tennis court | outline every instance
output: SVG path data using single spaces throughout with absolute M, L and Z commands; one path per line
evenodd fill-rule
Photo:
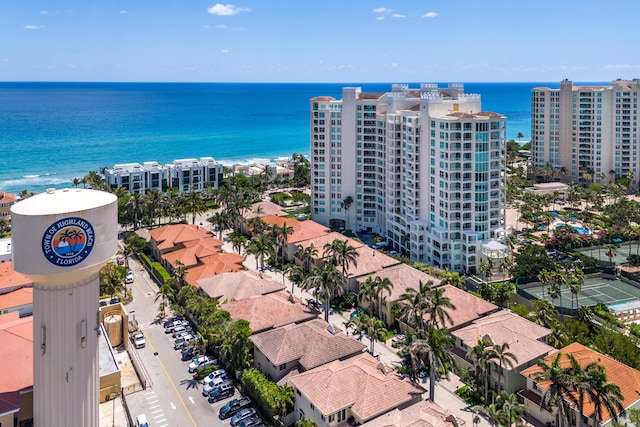
M 617 304 L 640 300 L 640 288 L 634 286 L 621 280 L 602 277 L 598 275 L 595 277 L 588 277 L 582 287 L 578 294 L 577 301 L 578 306 L 595 306 L 598 302 L 607 305 Z M 542 283 L 531 283 L 518 286 L 537 299 L 544 299 L 548 300 L 558 307 L 572 308 L 571 302 L 573 298 L 575 308 L 575 296 L 564 286 L 561 291 L 561 297 L 552 300 L 549 294 L 549 286 L 544 286 L 544 297 Z
M 612 260 L 615 265 L 619 265 L 627 263 L 627 259 L 630 253 L 633 255 L 640 253 L 638 246 L 638 242 L 632 242 L 630 243 L 621 245 L 621 247 L 617 247 L 612 258 Z M 610 259 L 607 255 L 608 249 L 602 246 L 598 247 L 586 248 L 577 248 L 575 250 L 583 254 L 594 258 L 605 263 L 609 263 Z

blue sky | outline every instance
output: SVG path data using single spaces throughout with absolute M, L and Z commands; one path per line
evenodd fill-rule
M 466 0 L 235 0 L 232 4 L 195 0 L 1 0 L 0 7 L 0 81 L 87 81 L 272 82 L 503 82 L 556 82 L 566 78 L 578 82 L 640 77 L 640 26 L 637 22 L 640 6 L 639 0 L 580 1 Z

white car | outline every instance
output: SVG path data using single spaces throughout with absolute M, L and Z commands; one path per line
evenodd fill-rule
M 142 348 L 146 346 L 146 341 L 145 337 L 143 333 L 136 333 L 132 338 L 134 345 L 136 349 Z
M 134 281 L 134 277 L 132 273 L 131 272 L 126 276 L 125 283 L 128 284 L 132 284 Z
M 189 364 L 188 371 L 189 373 L 193 373 L 200 368 L 218 364 L 216 359 L 211 359 L 205 355 L 201 355 L 193 358 L 193 361 Z
M 218 369 L 210 374 L 202 380 L 202 384 L 206 384 L 211 382 L 215 379 L 219 377 L 226 377 L 227 375 L 226 371 L 223 369 Z

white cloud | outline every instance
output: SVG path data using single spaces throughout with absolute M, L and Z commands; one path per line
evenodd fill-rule
M 211 27 L 208 25 L 201 25 L 200 28 L 203 29 L 208 29 Z
M 120 9 L 119 14 L 127 14 L 128 12 L 128 10 L 121 10 Z
M 393 11 L 392 9 L 388 9 L 383 7 L 381 8 L 377 8 L 372 10 L 373 13 L 389 13 Z
M 384 20 L 384 16 L 380 16 L 376 17 L 376 20 L 379 21 Z
M 38 30 L 44 28 L 44 25 L 34 25 L 30 24 L 28 25 L 24 25 L 23 28 L 27 30 Z
M 40 13 L 42 15 L 47 15 L 48 13 L 49 12 L 45 10 L 41 10 Z
M 244 12 L 250 12 L 252 8 L 244 8 L 229 4 L 225 5 L 219 3 L 212 6 L 207 9 L 208 13 L 215 15 L 222 16 L 229 16 L 238 14 Z
M 222 54 L 226 54 L 230 53 L 230 50 L 226 49 L 224 49 L 219 52 Z
M 422 18 L 434 18 L 438 16 L 439 14 L 436 12 L 428 12 L 423 15 L 422 14 Z
M 392 18 L 403 19 L 401 18 L 406 18 L 406 15 L 400 14 L 395 13 L 395 14 L 392 15 Z
M 226 29 L 226 25 L 223 24 L 219 24 L 215 26 L 215 28 L 222 29 Z

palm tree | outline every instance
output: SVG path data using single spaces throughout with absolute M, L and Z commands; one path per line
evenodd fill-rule
M 376 299 L 378 293 L 375 285 L 373 276 L 368 276 L 366 280 L 360 284 L 358 295 L 360 302 L 367 301 L 369 306 L 369 316 L 373 318 L 374 306 L 374 299 Z
M 245 247 L 248 241 L 248 238 L 244 235 L 233 232 L 232 232 L 227 235 L 229 241 L 232 245 L 233 250 L 237 252 L 239 255 L 241 252 L 243 247 Z
M 534 322 L 540 325 L 548 328 L 555 322 L 555 318 L 558 313 L 556 309 L 550 301 L 542 299 L 543 300 L 533 300 L 532 303 L 534 307 Z
M 343 291 L 342 284 L 343 278 L 340 272 L 336 269 L 334 265 L 327 263 L 320 269 L 315 267 L 310 276 L 306 278 L 302 285 L 304 290 L 314 289 L 316 297 L 321 296 L 324 300 L 324 320 L 328 322 L 331 300 L 335 297 L 340 295 Z
M 595 362 L 590 363 L 583 368 L 580 363 L 573 354 L 569 353 L 567 355 L 570 365 L 570 375 L 569 377 L 571 389 L 577 394 L 577 398 L 574 394 L 568 394 L 567 396 L 572 402 L 578 406 L 577 418 L 577 427 L 582 427 L 583 423 L 584 405 L 584 397 L 590 392 L 591 388 L 590 380 L 594 370 L 598 367 L 597 363 Z
M 572 384 L 570 375 L 571 375 L 570 369 L 564 368 L 561 365 L 562 352 L 557 352 L 550 365 L 544 360 L 540 360 L 537 365 L 542 369 L 535 374 L 534 381 L 539 382 L 548 382 L 547 388 L 542 396 L 541 407 L 548 407 L 557 406 L 559 418 L 558 423 L 558 427 L 564 427 L 565 419 L 563 397 L 571 391 Z
M 296 264 L 287 264 L 287 268 L 282 273 L 287 275 L 292 285 L 291 293 L 294 294 L 294 284 L 301 284 L 305 280 L 306 275 L 302 267 Z
M 594 425 L 599 426 L 605 411 L 607 412 L 614 421 L 618 421 L 619 416 L 624 416 L 626 412 L 623 404 L 624 398 L 618 386 L 607 381 L 607 376 L 605 371 L 605 367 L 600 365 L 596 369 L 592 370 L 588 380 L 590 386 L 587 392 L 589 397 L 594 405 Z
M 171 281 L 176 279 L 171 278 L 164 283 L 158 290 L 155 295 L 154 303 L 160 300 L 159 308 L 159 317 L 164 318 L 166 314 L 166 308 L 169 302 L 170 296 L 174 295 L 174 289 L 171 283 Z
M 429 401 L 435 402 L 435 383 L 436 379 L 444 376 L 448 377 L 448 372 L 455 367 L 455 361 L 452 354 L 448 350 L 456 344 L 446 328 L 436 328 L 429 324 L 424 334 L 419 334 L 420 338 L 416 339 L 410 344 L 409 353 L 414 371 L 416 373 L 420 366 L 428 367 L 430 380 L 429 389 Z
M 488 380 L 488 365 L 491 354 L 491 347 L 492 343 L 489 339 L 483 338 L 478 340 L 477 344 L 469 349 L 466 356 L 473 361 L 476 377 L 481 379 L 483 388 L 483 395 L 486 403 L 488 400 L 488 387 L 489 389 Z
M 314 259 L 318 253 L 318 249 L 311 245 L 306 247 L 299 244 L 297 248 L 298 248 L 296 256 L 300 259 L 303 264 L 305 272 L 309 272 L 311 269 L 311 265 Z
M 518 421 L 523 422 L 528 412 L 526 406 L 520 403 L 516 394 L 505 392 L 507 391 L 502 391 L 497 398 L 497 402 L 501 407 L 500 411 L 503 421 L 505 421 L 506 426 L 510 427 L 514 424 L 518 425 Z
M 441 322 L 443 327 L 446 327 L 446 323 L 449 322 L 453 326 L 453 321 L 448 311 L 451 310 L 455 310 L 456 308 L 451 302 L 449 297 L 444 296 L 445 288 L 441 287 L 430 287 L 425 295 L 426 299 L 427 313 L 429 313 L 429 322 L 433 324 L 437 328 L 440 326 L 438 320 Z
M 613 261 L 613 257 L 617 256 L 616 247 L 615 245 L 611 244 L 607 244 L 603 247 L 608 251 L 604 254 L 609 258 L 609 264 L 612 269 L 614 265 Z
M 487 259 L 481 262 L 479 267 L 481 272 L 485 278 L 487 284 L 490 282 L 493 270 L 494 264 L 493 259 L 491 258 L 487 258 Z
M 230 220 L 230 216 L 225 212 L 220 210 L 212 214 L 207 220 L 209 222 L 215 227 L 217 228 L 218 234 L 218 240 L 222 240 L 222 235 L 223 231 L 227 229 L 230 225 L 231 221 Z
M 364 314 L 359 316 L 356 322 L 358 329 L 365 332 L 369 338 L 370 342 L 370 352 L 373 356 L 374 352 L 374 347 L 375 341 L 384 342 L 386 337 L 387 331 L 384 322 L 377 318 L 368 316 Z
M 281 258 L 281 262 L 285 263 L 285 252 L 288 242 L 289 237 L 294 233 L 294 228 L 287 225 L 286 221 L 284 221 L 282 226 L 278 228 L 277 232 L 275 234 L 275 238 L 276 242 L 279 247 L 279 251 Z M 274 224 L 274 230 L 276 227 Z
M 245 249 L 247 253 L 255 256 L 256 260 L 256 268 L 258 268 L 262 271 L 264 271 L 265 257 L 271 253 L 273 249 L 272 245 L 267 235 L 263 234 L 257 234 L 250 240 Z
M 342 268 L 342 273 L 346 280 L 348 268 L 352 265 L 357 267 L 357 261 L 359 254 L 353 246 L 349 245 L 347 240 L 335 239 L 333 242 L 325 244 L 324 249 L 323 256 L 330 256 L 331 261 Z
M 430 280 L 425 283 L 419 281 L 418 290 L 411 288 L 407 288 L 405 293 L 401 295 L 401 303 L 403 306 L 403 319 L 407 324 L 418 332 L 423 331 L 425 324 L 423 317 L 427 309 L 427 302 L 425 296 L 430 288 L 433 286 L 433 281 Z
M 492 426 L 497 427 L 503 425 L 503 413 L 496 404 L 491 404 L 487 406 L 476 405 L 473 409 L 483 414 L 488 418 Z
M 378 311 L 378 318 L 382 320 L 382 303 L 383 299 L 382 297 L 384 292 L 387 292 L 387 294 L 391 295 L 391 292 L 394 286 L 389 278 L 381 278 L 377 276 L 374 281 L 375 299 L 377 305 Z
M 541 284 L 542 293 L 542 297 L 544 300 L 545 290 L 545 286 L 546 286 L 553 282 L 554 278 L 553 271 L 551 271 L 544 269 L 538 273 L 537 277 Z
M 489 360 L 498 362 L 499 369 L 498 370 L 498 392 L 502 386 L 502 382 L 503 366 L 513 369 L 518 362 L 518 360 L 514 353 L 509 351 L 509 346 L 508 342 L 504 342 L 501 344 L 493 344 L 492 351 Z
M 353 199 L 351 196 L 347 196 L 341 203 L 341 208 L 344 209 L 345 213 L 345 230 L 349 230 L 350 229 L 349 224 L 348 212 L 350 207 L 353 203 Z
M 188 212 L 192 214 L 192 224 L 195 224 L 196 216 L 206 211 L 206 205 L 202 197 L 201 193 L 196 191 L 195 188 L 192 188 L 190 193 L 186 196 L 186 208 Z

